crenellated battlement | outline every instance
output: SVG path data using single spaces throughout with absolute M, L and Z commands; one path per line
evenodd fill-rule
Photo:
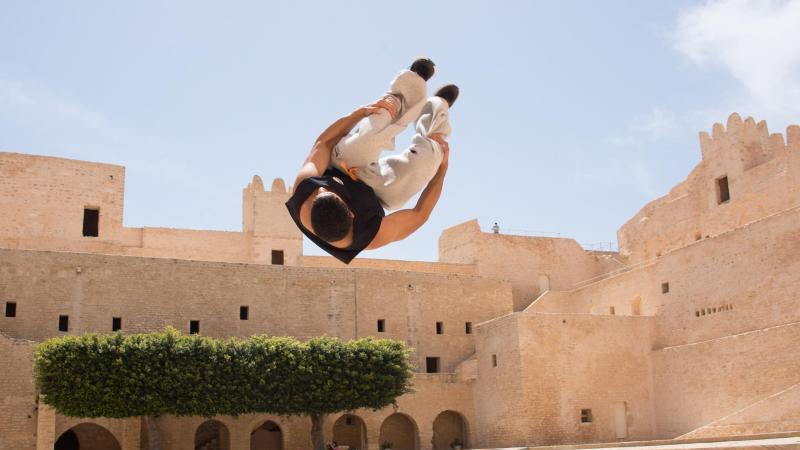
M 743 120 L 738 113 L 732 113 L 725 124 L 715 123 L 710 132 L 699 132 L 702 159 L 684 181 L 674 187 L 666 196 L 656 199 L 643 208 L 618 231 L 621 253 L 631 256 L 633 262 L 645 261 L 711 236 L 720 234 L 800 204 L 800 126 L 792 125 L 787 128 L 785 136 L 780 133 L 770 133 L 766 121 L 756 122 L 751 116 Z
M 757 122 L 750 116 L 743 121 L 739 114 L 734 112 L 729 117 L 725 127 L 720 123 L 715 123 L 710 134 L 704 131 L 699 133 L 700 143 L 703 161 L 723 157 L 726 151 L 739 151 L 744 170 L 754 167 L 772 159 L 781 152 L 793 150 L 800 150 L 800 126 L 794 124 L 787 127 L 785 141 L 782 133 L 770 133 L 765 119 Z

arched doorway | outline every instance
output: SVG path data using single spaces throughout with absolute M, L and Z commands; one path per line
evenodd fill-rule
M 283 440 L 283 436 L 281 428 L 274 421 L 266 421 L 252 431 L 250 439 L 250 450 L 282 450 Z
M 453 411 L 444 411 L 437 416 L 433 424 L 433 437 L 432 442 L 434 450 L 448 450 L 458 442 L 461 443 L 462 448 L 468 448 L 469 444 L 467 439 L 468 433 L 466 421 L 460 413 Z
M 208 420 L 199 425 L 195 433 L 194 450 L 229 450 L 230 441 L 229 432 L 226 426 L 222 423 L 216 420 Z
M 366 427 L 362 419 L 354 415 L 349 414 L 345 414 L 338 419 L 334 424 L 333 431 L 333 440 L 340 445 L 349 446 L 351 450 L 366 450 L 367 446 L 366 434 Z
M 418 443 L 418 433 L 416 425 L 406 414 L 394 413 L 385 419 L 381 425 L 380 434 L 380 446 L 382 447 L 384 442 L 391 442 L 391 450 L 416 450 L 419 448 Z
M 636 296 L 632 301 L 631 311 L 632 315 L 637 316 L 641 315 L 642 304 L 642 300 L 640 296 Z
M 54 450 L 120 450 L 120 445 L 112 433 L 102 426 L 92 423 L 82 423 L 71 428 L 63 433 L 55 443 Z
M 550 290 L 550 280 L 549 276 L 545 274 L 541 274 L 538 278 L 539 290 L 539 295 L 543 294 L 545 292 Z

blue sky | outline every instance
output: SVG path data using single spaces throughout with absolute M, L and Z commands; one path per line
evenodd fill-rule
M 125 225 L 227 230 L 241 230 L 241 190 L 256 173 L 269 184 L 275 176 L 291 182 L 318 133 L 339 116 L 380 96 L 392 75 L 419 55 L 430 55 L 439 66 L 430 88 L 453 81 L 463 89 L 452 113 L 451 162 L 444 193 L 430 221 L 410 239 L 364 255 L 368 257 L 435 260 L 440 230 L 476 217 L 487 228 L 495 221 L 511 233 L 555 232 L 591 246 L 615 241 L 616 229 L 645 204 L 685 178 L 700 157 L 697 135 L 734 111 L 768 121 L 773 132 L 800 120 L 800 1 L 746 0 L 643 2 L 645 1 L 519 1 L 363 2 L 150 2 L 1 2 L 0 19 L 0 151 L 13 151 L 119 164 L 127 167 Z M 307 242 L 306 254 L 322 254 Z

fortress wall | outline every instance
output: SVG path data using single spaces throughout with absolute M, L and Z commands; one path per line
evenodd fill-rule
M 515 311 L 521 311 L 546 290 L 567 290 L 579 282 L 599 275 L 622 265 L 611 260 L 609 256 L 586 252 L 574 239 L 518 236 L 481 232 L 477 221 L 472 221 L 444 231 L 440 237 L 439 248 L 439 258 L 441 262 L 471 264 L 475 264 L 479 275 L 488 277 L 511 280 L 513 288 Z
M 332 257 L 326 256 L 313 256 L 303 255 L 299 265 L 306 267 L 335 268 L 350 268 L 399 271 L 433 273 L 476 275 L 476 266 L 471 264 L 463 264 L 419 261 L 391 260 L 381 259 L 359 258 L 355 259 L 347 265 Z
M 487 424 L 487 445 L 498 447 L 517 445 L 522 442 L 532 445 L 545 445 L 590 442 L 610 442 L 616 440 L 615 402 L 625 402 L 624 427 L 627 440 L 651 439 L 654 433 L 649 340 L 653 319 L 645 317 L 619 317 L 564 314 L 515 314 L 509 317 L 480 326 L 478 347 L 479 375 L 476 387 L 476 408 L 479 422 Z M 581 423 L 581 409 L 591 409 L 592 423 Z M 484 410 L 493 411 L 499 408 L 504 409 L 483 420 Z M 491 354 L 497 353 L 498 367 L 491 367 Z
M 527 404 L 524 392 L 528 387 L 522 383 L 520 375 L 523 371 L 520 358 L 519 325 L 518 314 L 512 314 L 480 325 L 477 330 L 477 379 L 474 386 L 474 392 L 476 416 L 476 425 L 481 434 L 475 448 L 491 448 L 507 446 L 511 443 L 519 444 L 526 441 L 529 424 L 527 420 L 528 410 L 532 405 Z M 493 366 L 492 354 L 497 356 L 497 366 Z
M 664 255 L 653 262 L 575 290 L 555 296 L 547 296 L 532 306 L 529 312 L 589 312 L 593 314 L 609 314 L 612 306 L 616 315 L 631 315 L 638 297 L 640 301 L 640 315 L 658 315 L 654 346 L 661 347 L 699 341 L 800 320 L 796 305 L 800 289 L 800 262 L 796 257 L 800 249 L 800 209 L 793 209 Z M 662 285 L 669 282 L 669 293 L 662 293 Z
M 790 126 L 788 145 L 784 144 L 783 135 L 769 134 L 765 122 L 755 123 L 751 118 L 743 122 L 735 113 L 728 120 L 727 130 L 720 123 L 714 126 L 713 137 L 701 132 L 700 139 L 703 159 L 682 183 L 672 189 L 669 194 L 648 204 L 635 216 L 620 228 L 618 235 L 621 253 L 629 256 L 634 264 L 690 244 L 699 238 L 713 236 L 800 204 L 800 157 L 795 130 Z M 719 204 L 717 179 L 726 176 L 729 184 L 730 200 Z
M 796 345 L 800 338 L 800 321 L 762 330 L 725 337 L 693 344 L 665 348 L 654 352 L 653 357 L 656 417 L 659 437 L 670 438 L 684 434 L 735 413 L 800 382 L 800 348 Z
M 33 450 L 36 446 L 37 416 L 37 393 L 34 385 L 32 361 L 33 357 L 32 342 L 14 339 L 0 333 L 0 355 L 2 355 L 2 370 L 0 370 L 0 449 L 6 449 Z
M 207 260 L 225 262 L 249 262 L 251 240 L 250 236 L 240 232 L 211 231 L 199 230 L 182 230 L 166 228 L 152 228 L 148 227 L 142 229 L 142 243 L 141 248 L 124 249 L 123 254 L 134 256 L 161 257 L 180 259 L 199 260 Z
M 125 171 L 123 167 L 106 164 L 88 163 L 60 158 L 44 157 L 12 153 L 0 153 L 0 239 L 35 239 L 42 245 L 47 245 L 47 239 L 82 239 L 83 213 L 85 207 L 100 207 L 99 234 L 106 239 L 115 239 L 122 226 L 123 196 Z
M 511 312 L 510 288 L 507 283 L 470 276 L 362 270 L 319 269 L 243 264 L 235 264 L 36 251 L 0 250 L 0 298 L 17 303 L 17 318 L 0 317 L 0 330 L 12 336 L 38 340 L 63 334 L 58 331 L 59 315 L 69 315 L 69 333 L 111 332 L 112 317 L 121 317 L 124 332 L 147 332 L 171 326 L 188 333 L 189 320 L 200 320 L 200 333 L 216 337 L 247 336 L 253 334 L 288 335 L 305 338 L 326 334 L 347 339 L 364 336 L 390 337 L 406 341 L 416 348 L 423 368 L 426 355 L 441 357 L 443 371 L 453 371 L 459 362 L 474 352 L 474 335 L 465 334 L 465 322 L 478 323 Z M 386 321 L 387 332 L 378 334 L 376 326 L 378 318 Z M 239 320 L 240 306 L 249 307 L 249 320 Z M 444 335 L 435 335 L 436 321 L 444 322 Z
M 257 176 L 243 192 L 243 221 L 248 233 L 219 231 L 160 228 L 128 228 L 123 226 L 124 180 L 125 167 L 57 158 L 8 153 L 0 153 L 0 248 L 79 252 L 213 261 L 271 263 L 272 250 L 283 250 L 285 265 L 297 265 L 302 254 L 302 236 L 288 215 L 284 204 L 289 195 L 279 178 L 274 182 L 271 191 L 265 191 Z M 82 236 L 85 207 L 99 208 L 98 237 Z
M 425 357 L 439 357 L 442 371 L 454 372 L 457 365 L 475 353 L 475 328 L 480 323 L 510 313 L 512 309 L 510 286 L 505 282 L 467 276 L 358 270 L 354 272 L 355 299 L 359 313 L 356 325 L 358 335 L 376 335 L 378 318 L 385 320 L 386 332 L 377 334 L 381 336 L 404 341 L 414 349 L 420 370 L 425 371 Z M 436 322 L 442 322 L 443 334 L 437 334 Z M 472 322 L 473 332 L 467 335 L 466 322 Z
M 653 438 L 654 427 L 652 385 L 652 371 L 649 359 L 649 343 L 653 319 L 642 317 L 622 317 L 552 314 L 522 314 L 520 318 L 520 343 L 523 368 L 521 373 L 528 405 L 534 405 L 530 414 L 527 442 L 538 444 L 550 444 L 574 442 L 610 442 L 616 440 L 614 411 L 615 403 L 623 402 L 624 418 L 621 426 L 626 432 L 625 440 L 642 440 Z M 581 424 L 581 409 L 591 409 L 592 424 Z

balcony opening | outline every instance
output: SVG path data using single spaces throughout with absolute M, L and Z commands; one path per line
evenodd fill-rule
M 729 184 L 727 175 L 716 180 L 717 185 L 718 203 L 720 204 L 728 202 L 730 198 Z
M 426 373 L 440 373 L 440 357 L 426 357 Z
M 67 315 L 60 315 L 59 318 L 59 323 L 58 327 L 59 331 L 64 332 L 68 332 L 69 330 L 69 316 Z
M 83 225 L 83 229 L 82 233 L 84 237 L 98 237 L 99 233 L 99 208 L 84 208 Z
M 17 306 L 15 302 L 7 302 L 5 305 L 5 317 L 9 317 L 11 318 L 16 317 L 16 310 L 17 310 L 16 306 Z

